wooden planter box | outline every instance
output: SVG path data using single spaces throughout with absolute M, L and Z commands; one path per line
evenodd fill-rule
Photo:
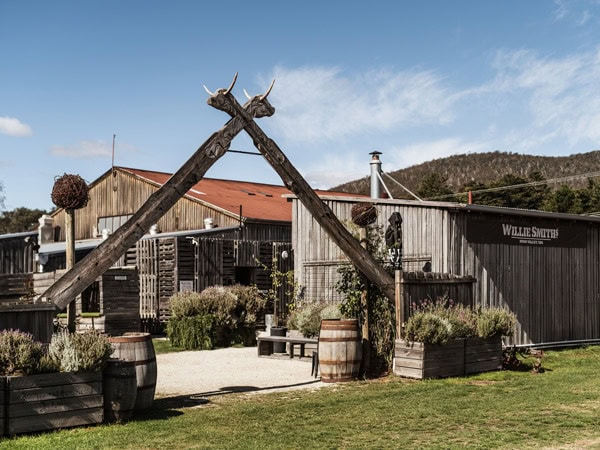
M 464 374 L 464 340 L 460 339 L 443 345 L 435 344 L 426 344 L 418 342 L 407 343 L 403 340 L 395 340 L 394 373 L 400 376 L 419 379 L 430 378 L 439 378 L 456 376 L 460 376 Z
M 57 373 L 23 376 L 13 376 L 3 377 L 4 388 L 2 392 L 4 403 L 2 423 L 3 434 L 10 435 L 101 423 L 103 418 L 102 372 L 86 372 L 82 373 Z
M 502 344 L 501 336 L 490 338 L 485 339 L 476 337 L 465 339 L 465 374 L 470 374 L 497 370 L 501 370 L 503 361 Z
M 419 379 L 459 376 L 488 371 L 498 370 L 502 369 L 502 342 L 500 337 L 486 339 L 478 338 L 459 339 L 443 345 L 435 344 L 424 344 L 419 342 L 407 343 L 403 340 L 395 340 L 394 373 L 400 376 Z

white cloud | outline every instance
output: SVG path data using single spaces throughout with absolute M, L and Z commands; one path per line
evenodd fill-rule
M 112 144 L 109 144 L 103 141 L 80 141 L 80 142 L 71 146 L 53 146 L 50 151 L 51 154 L 57 156 L 75 158 L 88 159 L 110 157 L 112 156 Z
M 0 118 L 0 134 L 10 135 L 8 136 L 23 137 L 30 136 L 32 133 L 31 127 L 15 118 L 4 116 Z
M 495 66 L 498 71 L 496 78 L 480 91 L 490 93 L 494 91 L 513 95 L 524 101 L 532 120 L 522 128 L 529 127 L 530 134 L 545 134 L 564 139 L 569 146 L 584 145 L 596 145 L 600 137 L 600 91 L 596 88 L 600 83 L 600 51 L 576 54 L 561 58 L 543 58 L 531 52 L 523 51 L 501 52 L 496 59 Z
M 388 151 L 384 152 L 384 165 L 383 169 L 387 172 L 423 163 L 430 160 L 442 158 L 458 154 L 474 153 L 492 150 L 493 148 L 490 143 L 472 141 L 472 142 L 466 141 L 460 138 L 451 137 L 437 140 L 416 142 Z
M 359 135 L 365 132 L 382 131 L 433 124 L 447 124 L 453 120 L 452 105 L 456 99 L 442 85 L 440 77 L 431 71 L 404 71 L 395 73 L 387 70 L 374 71 L 348 77 L 339 68 L 316 67 L 293 69 L 278 67 L 274 71 L 277 87 L 271 95 L 279 111 L 272 119 L 274 127 L 287 139 L 293 141 L 312 142 L 323 139 L 332 140 Z
M 593 15 L 590 9 L 597 9 L 598 4 L 598 0 L 554 0 L 555 7 L 553 14 L 555 22 L 564 21 L 568 21 L 577 26 L 582 27 L 589 23 Z
M 304 177 L 309 184 L 314 188 L 319 189 L 326 189 L 354 180 L 367 176 L 370 170 L 366 153 L 362 155 L 352 154 L 354 155 L 338 153 L 329 153 L 320 158 L 304 171 Z

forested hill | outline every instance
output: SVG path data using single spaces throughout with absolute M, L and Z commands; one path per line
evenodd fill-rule
M 456 155 L 427 162 L 396 171 L 389 172 L 385 166 L 385 153 L 382 157 L 382 170 L 413 192 L 417 191 L 422 180 L 427 176 L 434 173 L 446 179 L 447 186 L 454 192 L 460 192 L 465 185 L 483 184 L 488 185 L 492 182 L 510 174 L 524 179 L 529 179 L 530 173 L 539 172 L 544 179 L 552 179 L 600 171 L 600 150 L 562 157 L 539 156 L 500 152 L 479 153 Z M 365 194 L 370 194 L 370 177 L 360 179 L 349 182 L 331 189 L 337 191 Z M 394 198 L 406 198 L 406 192 L 398 185 L 384 176 L 385 183 Z M 580 188 L 587 185 L 587 179 L 580 179 L 566 183 L 573 188 Z M 550 189 L 558 188 L 560 184 L 549 184 Z

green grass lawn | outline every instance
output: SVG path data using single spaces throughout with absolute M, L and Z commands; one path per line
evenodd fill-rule
M 167 338 L 152 338 L 154 349 L 156 354 L 161 354 L 165 353 L 178 352 L 185 351 L 185 349 L 180 347 L 172 346 L 170 342 Z
M 314 449 L 329 448 L 356 449 L 391 448 L 504 448 L 508 449 L 545 448 L 600 448 L 600 346 L 579 349 L 547 352 L 542 361 L 544 373 L 525 371 L 500 371 L 468 377 L 437 380 L 413 381 L 391 376 L 381 379 L 332 385 L 320 390 L 291 391 L 273 394 L 216 396 L 197 400 L 195 407 L 182 408 L 179 399 L 157 399 L 153 408 L 130 423 L 82 428 L 0 441 L 0 448 L 55 449 L 120 448 L 143 449 L 224 448 L 231 449 Z

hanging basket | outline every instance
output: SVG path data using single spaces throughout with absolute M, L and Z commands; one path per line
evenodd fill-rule
M 361 227 L 365 227 L 374 223 L 377 219 L 377 210 L 375 206 L 371 203 L 358 203 L 353 206 L 351 210 L 351 216 L 353 223 Z
M 56 178 L 51 195 L 51 199 L 56 206 L 66 209 L 79 209 L 85 207 L 89 199 L 89 189 L 87 183 L 78 175 L 64 174 L 63 176 Z

